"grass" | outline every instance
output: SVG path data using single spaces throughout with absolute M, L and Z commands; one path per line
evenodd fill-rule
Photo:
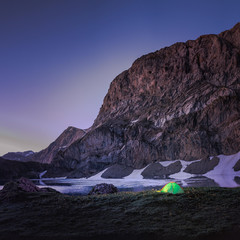
M 173 195 L 160 193 L 155 191 L 131 192 L 94 196 L 70 196 L 66 195 L 45 193 L 41 194 L 26 194 L 24 198 L 19 201 L 4 203 L 0 203 L 0 239 L 14 237 L 25 239 L 46 239 L 119 239 L 182 239 L 186 240 L 205 239 L 234 239 L 240 232 L 240 189 L 212 188 L 186 188 L 184 194 Z M 233 237 L 229 238 L 232 233 Z

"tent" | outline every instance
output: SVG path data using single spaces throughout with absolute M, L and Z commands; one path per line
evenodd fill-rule
M 159 192 L 166 193 L 170 193 L 175 194 L 184 193 L 184 191 L 177 183 L 173 182 L 170 182 L 164 186 Z

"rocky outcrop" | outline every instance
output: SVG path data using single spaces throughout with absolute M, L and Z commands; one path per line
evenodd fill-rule
M 74 142 L 78 140 L 82 137 L 84 136 L 85 132 L 84 130 L 73 127 L 68 127 L 58 138 L 45 149 L 35 154 L 34 155 L 31 159 L 31 161 L 35 161 L 43 163 L 48 163 L 48 164 L 52 162 L 52 160 L 58 152 L 61 152 L 69 146 Z
M 20 161 L 23 162 L 31 161 L 32 158 L 35 153 L 34 152 L 30 150 L 31 151 L 17 152 L 9 152 L 1 157 L 8 160 Z
M 212 170 L 217 166 L 219 162 L 219 158 L 217 157 L 213 157 L 210 161 L 210 158 L 205 158 L 199 161 L 192 163 L 185 168 L 184 172 L 186 172 L 192 174 L 204 174 Z
M 39 174 L 49 168 L 49 165 L 36 162 L 22 162 L 10 160 L 5 160 L 7 159 L 0 158 L 0 178 L 3 179 L 17 179 L 23 177 L 31 178 L 34 179 L 39 178 Z
M 133 172 L 134 169 L 131 167 L 130 167 L 123 165 L 118 164 L 114 164 L 114 165 L 108 168 L 101 176 L 103 178 L 117 178 L 117 179 L 125 177 L 129 175 Z
M 18 179 L 17 181 L 11 182 L 6 183 L 3 188 L 0 192 L 0 202 L 15 200 L 21 199 L 22 198 L 24 193 L 36 193 L 43 192 L 60 193 L 54 189 L 50 188 L 40 188 L 36 186 L 33 182 L 28 179 L 21 177 L 23 178 Z
M 168 165 L 167 167 L 162 166 L 160 163 L 153 163 L 151 164 L 146 168 L 144 170 L 141 174 L 142 175 L 144 179 L 161 179 L 168 178 L 169 176 L 169 175 L 180 172 L 182 167 L 182 165 L 180 161 L 177 161 L 173 163 Z
M 117 187 L 116 187 L 112 184 L 100 183 L 102 184 L 98 184 L 92 188 L 92 189 L 89 193 L 88 195 L 93 195 L 106 194 L 117 193 L 118 191 Z

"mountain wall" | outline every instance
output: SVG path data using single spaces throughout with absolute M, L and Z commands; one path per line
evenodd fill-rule
M 69 177 L 88 177 L 112 165 L 123 166 L 129 169 L 139 169 L 153 162 L 180 159 L 189 161 L 222 154 L 229 155 L 240 151 L 240 22 L 232 28 L 217 35 L 213 34 L 201 36 L 195 40 L 190 40 L 184 43 L 178 43 L 143 56 L 136 60 L 131 67 L 116 77 L 112 82 L 99 113 L 91 129 L 79 138 L 74 141 L 61 151 L 57 152 L 51 148 L 44 153 L 40 152 L 37 156 L 52 165 L 52 171 L 48 171 L 49 176 L 65 175 Z

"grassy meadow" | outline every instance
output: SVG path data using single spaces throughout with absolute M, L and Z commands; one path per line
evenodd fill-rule
M 223 188 L 185 188 L 185 193 L 175 195 L 160 193 L 153 190 L 140 192 L 122 192 L 108 195 L 88 196 L 73 196 L 51 193 L 25 193 L 17 197 L 10 201 L 0 203 L 0 239 L 95 239 L 113 240 L 124 239 L 124 240 L 131 239 L 182 239 L 186 240 L 191 239 L 240 239 L 238 235 L 240 232 L 240 188 L 231 189 Z

